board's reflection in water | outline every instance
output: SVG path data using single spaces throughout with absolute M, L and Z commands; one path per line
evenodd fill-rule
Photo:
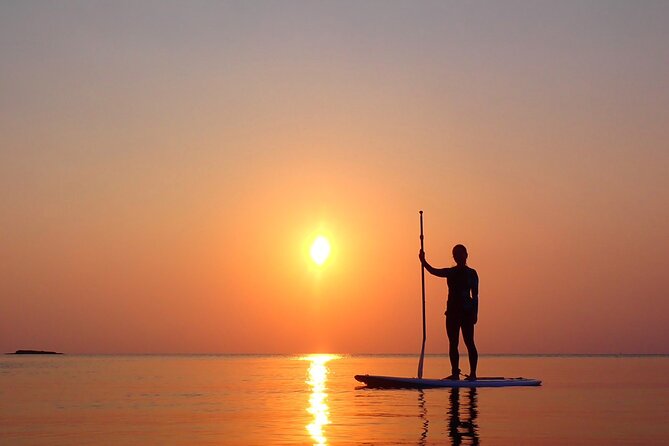
M 327 440 L 324 431 L 324 426 L 330 424 L 329 415 L 329 408 L 327 404 L 327 397 L 326 386 L 328 370 L 326 363 L 331 360 L 339 357 L 335 355 L 327 355 L 313 354 L 300 359 L 311 361 L 308 371 L 308 378 L 306 382 L 311 388 L 308 411 L 313 417 L 312 422 L 307 425 L 306 428 L 313 440 L 315 445 L 327 445 Z
M 478 433 L 478 426 L 476 422 L 478 415 L 477 388 L 471 388 L 467 389 L 454 388 L 450 389 L 448 411 L 447 409 L 448 435 L 452 445 L 479 445 L 480 441 Z M 427 415 L 427 407 L 425 399 L 425 394 L 423 390 L 419 390 L 418 397 L 419 409 L 419 413 L 422 423 L 422 429 L 418 445 L 427 445 L 430 422 Z M 465 401 L 461 404 L 461 392 L 465 394 Z

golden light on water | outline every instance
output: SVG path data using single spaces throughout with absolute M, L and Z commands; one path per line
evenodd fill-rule
M 337 355 L 321 354 L 313 354 L 300 359 L 311 361 L 308 371 L 308 378 L 306 382 L 311 388 L 308 411 L 313 417 L 313 421 L 305 427 L 314 441 L 314 445 L 327 445 L 327 440 L 324 431 L 324 426 L 330 424 L 329 413 L 329 408 L 327 404 L 327 390 L 326 386 L 328 370 L 326 363 L 331 360 L 339 358 Z

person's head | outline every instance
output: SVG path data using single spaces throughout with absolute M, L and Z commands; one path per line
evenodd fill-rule
M 468 255 L 467 250 L 465 246 L 461 244 L 458 244 L 453 247 L 452 253 L 453 257 L 457 265 L 461 266 L 466 264 L 467 259 Z

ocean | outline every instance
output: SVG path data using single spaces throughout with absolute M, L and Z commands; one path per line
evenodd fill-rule
M 416 377 L 417 355 L 313 355 L 239 355 L 29 356 L 9 355 L 0 357 L 0 445 L 9 445 L 359 445 L 388 444 L 437 445 L 669 445 L 669 356 L 480 356 L 479 376 L 531 377 L 543 380 L 542 387 L 505 388 L 402 390 L 375 390 L 363 388 L 352 377 L 361 373 Z M 424 376 L 438 378 L 450 374 L 447 355 L 426 356 Z

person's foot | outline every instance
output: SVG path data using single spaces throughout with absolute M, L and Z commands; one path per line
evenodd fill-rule
M 447 380 L 459 380 L 459 373 L 454 373 L 450 375 L 442 379 Z
M 467 382 L 468 381 L 476 381 L 477 379 L 477 378 L 476 374 L 472 374 L 466 377 Z

